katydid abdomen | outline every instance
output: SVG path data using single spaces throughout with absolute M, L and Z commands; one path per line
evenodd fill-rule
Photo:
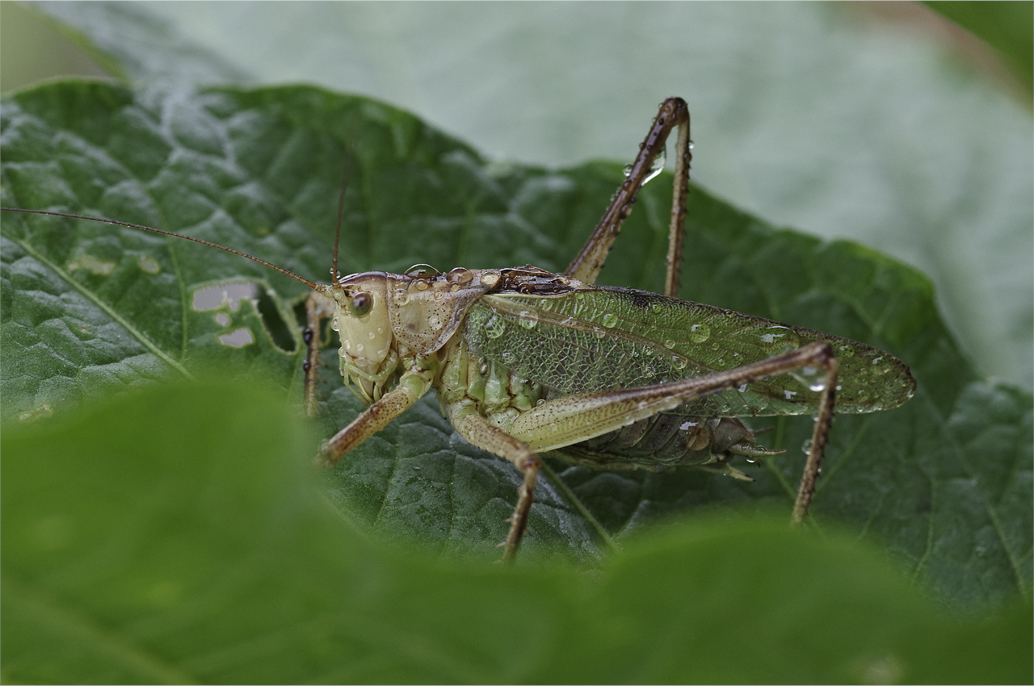
M 842 338 L 705 305 L 631 289 L 588 286 L 575 281 L 550 280 L 539 272 L 534 287 L 513 288 L 504 269 L 502 289 L 487 293 L 469 308 L 462 332 L 466 348 L 495 387 L 513 386 L 512 397 L 523 399 L 510 407 L 500 395 L 490 405 L 479 404 L 483 417 L 512 433 L 516 417 L 530 411 L 529 398 L 537 405 L 566 396 L 664 384 L 739 368 L 820 340 L 833 346 L 841 362 L 837 412 L 858 413 L 899 405 L 910 397 L 915 384 L 906 366 L 878 349 Z M 765 455 L 773 453 L 755 445 L 753 432 L 735 418 L 812 413 L 818 405 L 821 385 L 807 367 L 800 371 L 738 384 L 602 434 L 587 429 L 584 439 L 560 446 L 567 461 L 604 469 L 643 469 L 662 472 L 675 467 L 711 465 L 732 476 L 743 476 L 725 464 L 733 455 Z M 539 450 L 546 447 L 531 433 L 521 437 Z M 483 387 L 485 381 L 470 381 L 472 386 Z

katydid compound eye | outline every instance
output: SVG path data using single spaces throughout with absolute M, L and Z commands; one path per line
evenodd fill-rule
M 367 314 L 371 310 L 373 303 L 373 298 L 369 293 L 363 292 L 359 292 L 350 300 L 350 309 L 353 315 L 357 317 L 361 317 Z

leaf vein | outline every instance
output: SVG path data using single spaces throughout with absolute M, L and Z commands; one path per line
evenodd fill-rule
M 140 330 L 133 325 L 94 293 L 75 280 L 64 270 L 48 259 L 27 241 L 15 236 L 9 236 L 29 254 L 50 269 L 64 281 L 89 300 L 142 344 L 145 348 L 179 372 L 187 379 L 194 379 L 189 371 L 179 362 L 175 360 L 164 351 Z

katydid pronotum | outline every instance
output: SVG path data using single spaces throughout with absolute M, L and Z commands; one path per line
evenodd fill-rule
M 910 398 L 916 385 L 907 367 L 891 355 L 866 345 L 822 333 L 677 299 L 690 158 L 689 116 L 685 101 L 673 97 L 663 103 L 625 180 L 581 251 L 561 275 L 530 266 L 501 269 L 456 268 L 444 275 L 420 266 L 402 274 L 369 272 L 340 277 L 335 253 L 330 285 L 312 282 L 277 266 L 229 248 L 158 229 L 105 219 L 97 220 L 195 241 L 246 257 L 295 278 L 313 290 L 306 303 L 306 411 L 314 413 L 321 322 L 328 318 L 340 337 L 340 372 L 369 407 L 321 446 L 319 461 L 331 466 L 435 388 L 442 409 L 462 438 L 511 462 L 523 474 L 504 547 L 504 559 L 514 558 L 526 528 L 543 451 L 560 450 L 560 458 L 601 469 L 665 470 L 692 466 L 746 479 L 729 461 L 738 454 L 749 459 L 776 454 L 756 445 L 754 434 L 737 417 L 817 413 L 809 453 L 791 518 L 798 525 L 808 513 L 834 412 L 860 413 L 896 407 Z M 642 185 L 659 171 L 658 159 L 672 130 L 677 129 L 674 187 L 664 295 L 593 285 Z M 83 218 L 75 215 L 33 210 L 19 211 Z

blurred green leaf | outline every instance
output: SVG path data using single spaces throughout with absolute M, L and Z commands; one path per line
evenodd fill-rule
M 27 91 L 5 102 L 2 116 L 4 206 L 62 210 L 135 222 L 181 232 L 244 250 L 316 281 L 327 273 L 333 242 L 336 202 L 346 158 L 351 160 L 342 238 L 342 271 L 403 270 L 420 261 L 445 269 L 533 264 L 559 272 L 581 244 L 622 176 L 618 165 L 592 164 L 561 171 L 485 163 L 476 152 L 405 113 L 372 101 L 309 88 L 223 89 L 158 88 L 136 92 L 106 85 L 71 82 Z M 900 565 L 954 606 L 1000 602 L 1031 589 L 1031 397 L 1024 392 L 980 381 L 961 356 L 933 309 L 930 284 L 920 274 L 855 243 L 827 242 L 770 227 L 694 188 L 690 200 L 683 297 L 843 335 L 888 349 L 911 365 L 919 382 L 918 396 L 900 410 L 838 419 L 813 512 L 819 525 L 836 522 L 889 547 Z M 25 423 L 66 412 L 88 398 L 217 369 L 237 369 L 297 398 L 303 361 L 297 333 L 277 343 L 268 330 L 289 327 L 305 286 L 248 261 L 203 246 L 96 223 L 4 213 L 3 219 L 0 386 L 4 418 Z M 509 465 L 466 444 L 454 434 L 429 398 L 356 450 L 323 480 L 332 500 L 361 530 L 418 543 L 441 556 L 495 559 L 516 494 L 516 473 Z M 565 554 L 588 560 L 602 555 L 593 523 L 582 516 L 579 504 L 618 539 L 679 512 L 788 507 L 801 469 L 809 421 L 779 421 L 767 443 L 789 453 L 750 471 L 757 481 L 746 484 L 693 472 L 670 475 L 606 473 L 554 464 L 559 479 L 542 479 L 522 554 L 525 560 Z M 670 177 L 647 186 L 601 278 L 607 283 L 659 290 L 670 199 Z M 332 348 L 322 378 L 322 435 L 336 431 L 359 412 L 360 405 L 340 381 Z M 230 290 L 259 284 L 247 298 L 216 298 L 216 309 L 198 309 L 195 294 L 213 286 Z M 252 342 L 235 348 L 221 337 L 243 330 Z
M 509 567 L 459 562 L 444 564 L 371 544 L 355 533 L 320 496 L 307 463 L 315 441 L 281 397 L 255 385 L 173 384 L 127 394 L 113 402 L 44 424 L 3 430 L 2 545 L 3 680 L 10 682 L 84 683 L 531 682 L 786 682 L 1019 683 L 1031 681 L 1032 614 L 1029 605 L 1017 605 L 998 618 L 954 620 L 937 608 L 873 550 L 837 533 L 791 532 L 782 520 L 715 521 L 662 528 L 631 543 L 594 573 L 561 564 Z

